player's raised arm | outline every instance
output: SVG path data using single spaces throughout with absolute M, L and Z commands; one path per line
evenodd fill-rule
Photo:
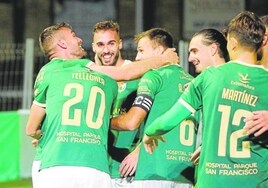
M 161 55 L 146 59 L 147 60 L 134 61 L 133 63 L 118 67 L 108 66 L 99 66 L 95 64 L 91 63 L 88 64 L 87 67 L 93 70 L 95 70 L 103 73 L 108 75 L 114 79 L 118 81 L 135 79 L 140 77 L 146 72 L 151 69 L 155 69 L 168 64 L 175 64 L 179 63 L 179 58 L 174 48 L 169 48 L 162 54 Z

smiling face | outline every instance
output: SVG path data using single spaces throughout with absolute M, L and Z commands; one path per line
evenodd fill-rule
M 44 54 L 48 56 L 50 60 L 51 59 L 55 58 L 72 59 L 79 59 L 86 56 L 88 54 L 82 46 L 82 42 L 83 43 L 82 39 L 77 36 L 70 25 L 64 22 L 61 22 L 63 23 L 53 25 L 48 27 L 43 30 L 39 36 L 39 45 Z
M 62 37 L 66 42 L 66 43 L 68 46 L 69 53 L 70 57 L 76 58 L 79 59 L 86 56 L 88 54 L 82 46 L 82 39 L 78 37 L 77 37 L 75 32 L 69 28 L 65 28 L 67 27 L 63 28 L 62 27 L 61 32 Z
M 95 55 L 95 60 L 99 62 L 102 65 L 108 66 L 115 65 L 117 62 L 118 58 L 120 55 L 120 51 L 122 48 L 122 42 L 118 34 L 115 30 L 101 30 L 99 31 L 94 33 L 92 46 L 96 56 Z
M 202 35 L 197 35 L 191 39 L 189 46 L 189 56 L 188 61 L 192 63 L 195 67 L 196 72 L 199 73 L 209 66 L 211 66 L 213 63 L 211 51 L 211 45 L 205 45 L 202 43 L 203 37 Z

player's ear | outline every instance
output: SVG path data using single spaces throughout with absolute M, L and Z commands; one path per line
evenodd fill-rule
M 229 41 L 230 43 L 230 47 L 232 51 L 233 49 L 233 51 L 237 48 L 238 44 L 238 42 L 236 38 L 232 37 L 231 36 Z
M 96 52 L 95 45 L 96 44 L 92 43 L 92 49 L 95 54 Z
M 123 46 L 123 43 L 121 38 L 119 41 L 119 50 L 121 50 Z
M 58 39 L 57 45 L 64 49 L 67 49 L 67 46 L 65 40 L 61 39 L 59 41 Z
M 212 43 L 211 46 L 210 50 L 213 57 L 215 54 L 217 54 L 218 50 L 218 46 L 214 43 Z
M 159 45 L 157 47 L 157 53 L 159 54 L 163 54 L 165 50 L 165 48 L 163 46 Z
M 262 46 L 268 45 L 267 42 L 268 44 L 268 32 L 266 32 L 264 36 L 263 42 Z

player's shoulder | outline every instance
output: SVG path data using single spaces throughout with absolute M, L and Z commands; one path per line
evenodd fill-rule
M 263 67 L 265 66 L 254 64 L 249 64 L 242 61 L 237 60 L 235 61 L 230 61 L 221 65 L 220 65 L 214 68 L 217 70 L 224 71 L 229 71 L 233 72 L 236 71 L 240 71 L 244 70 L 247 71 L 252 70 L 256 69 L 255 70 L 267 72 L 268 70 Z
M 181 66 L 177 64 L 174 64 L 170 65 L 165 65 L 160 67 L 156 69 L 152 69 L 146 73 L 150 73 L 161 74 L 172 71 L 177 71 L 181 69 Z
M 201 72 L 201 74 L 210 74 L 217 73 L 218 75 L 218 72 L 223 72 L 229 69 L 235 65 L 231 62 L 229 62 L 227 63 L 222 64 L 215 66 L 210 66 L 206 68 L 206 69 Z
M 166 74 L 178 74 L 180 76 L 187 77 L 187 79 L 193 79 L 193 76 L 187 72 L 186 71 L 185 69 L 178 64 L 171 64 L 173 65 L 169 65 L 161 67 L 161 69 L 159 69 L 159 72 L 164 74 L 168 73 Z
M 51 75 L 51 73 L 59 69 L 58 66 L 60 62 L 65 61 L 62 59 L 53 59 L 51 60 L 43 66 L 41 68 L 39 71 L 38 75 L 40 75 L 37 77 L 43 77 L 41 78 L 48 77 L 48 75 Z
M 210 66 L 208 67 L 201 72 L 195 79 L 195 80 L 197 79 L 206 80 L 210 82 L 211 81 L 216 79 L 217 78 L 222 77 L 221 75 L 225 73 L 225 71 L 222 71 L 220 67 Z
M 51 60 L 42 67 L 41 70 L 45 70 L 54 69 L 57 65 L 58 67 L 59 63 L 63 62 L 65 60 L 58 58 L 57 59 L 53 59 Z
M 216 66 L 212 66 L 208 67 L 203 71 L 202 71 L 200 75 L 204 76 L 202 77 L 206 77 L 209 79 L 213 78 L 226 77 L 226 76 L 229 77 L 239 72 L 248 72 L 250 67 L 254 66 L 255 68 L 255 65 L 250 65 L 242 62 L 236 61 L 229 61 L 229 62 Z
M 89 62 L 93 62 L 89 59 L 72 59 L 68 60 L 65 60 L 63 63 L 63 68 L 76 67 L 76 66 L 79 67 L 86 67 L 86 66 Z
M 88 72 L 91 72 L 89 73 L 93 76 L 91 77 L 98 77 L 103 79 L 104 81 L 105 79 L 105 82 L 110 84 L 115 85 L 117 86 L 117 82 L 111 77 L 108 75 L 97 71 L 91 70 L 87 68 L 84 67 L 84 70 Z
M 182 80 L 186 80 L 190 81 L 194 79 L 194 78 L 191 74 L 187 72 L 183 69 L 183 68 L 179 70 L 179 75 L 181 80 L 184 79 Z
M 142 77 L 142 78 L 147 77 L 161 77 L 170 76 L 170 74 L 183 74 L 188 76 L 188 73 L 186 72 L 185 71 L 180 65 L 176 64 L 171 64 L 173 65 L 166 65 L 156 69 L 152 69 L 144 74 Z M 190 74 L 189 75 L 190 77 Z

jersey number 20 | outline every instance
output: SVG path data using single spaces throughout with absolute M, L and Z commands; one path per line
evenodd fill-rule
M 98 129 L 100 128 L 103 123 L 103 119 L 105 108 L 105 96 L 104 91 L 100 88 L 96 86 L 92 87 L 89 93 L 87 93 L 88 97 L 89 97 L 88 100 L 87 109 L 83 109 L 75 108 L 77 109 L 70 108 L 73 106 L 81 102 L 82 102 L 84 95 L 84 90 L 83 85 L 75 83 L 70 83 L 65 86 L 64 92 L 64 96 L 70 96 L 72 90 L 74 90 L 76 94 L 76 95 L 67 101 L 63 104 L 62 115 L 62 125 L 66 125 L 79 126 L 81 125 L 82 111 L 82 110 L 86 110 L 86 118 L 85 116 L 87 126 L 91 128 Z M 98 115 L 95 121 L 93 121 L 95 106 L 96 108 L 97 95 L 101 96 L 101 99 L 98 107 L 99 107 L 97 114 Z M 72 109 L 74 110 L 73 115 L 73 117 L 70 117 L 70 112 Z

